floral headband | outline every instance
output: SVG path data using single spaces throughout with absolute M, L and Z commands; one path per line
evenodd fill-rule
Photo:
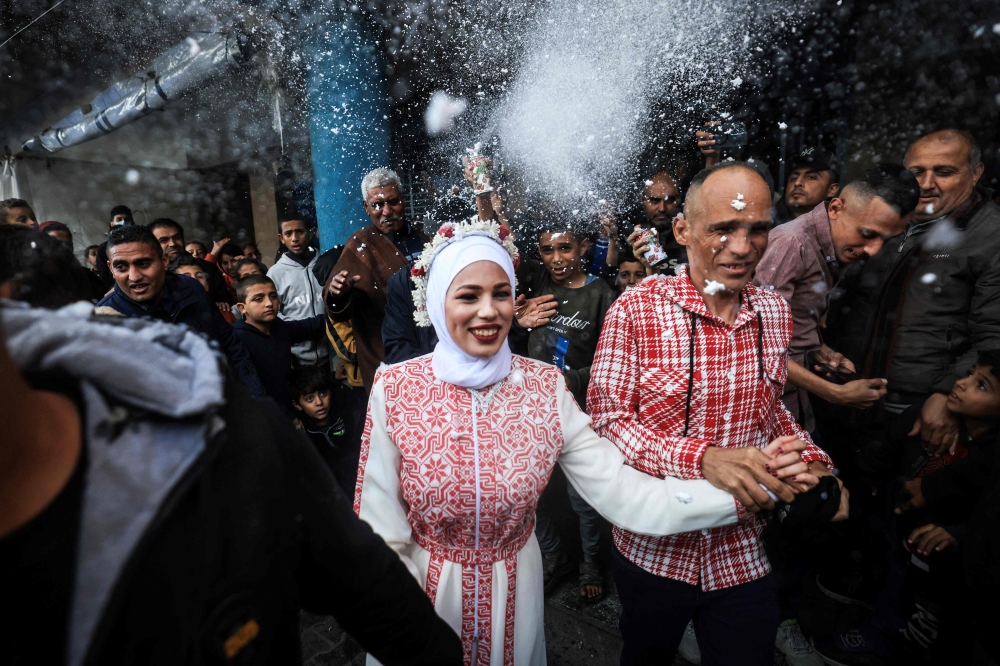
M 484 221 L 474 218 L 468 222 L 446 223 L 441 226 L 430 242 L 426 243 L 423 251 L 410 272 L 415 288 L 412 293 L 415 307 L 414 318 L 418 326 L 425 327 L 431 326 L 431 321 L 426 309 L 426 284 L 427 274 L 437 254 L 450 243 L 468 236 L 484 236 L 492 239 L 502 246 L 510 256 L 516 271 L 520 261 L 519 253 L 514 243 L 510 230 L 494 221 Z

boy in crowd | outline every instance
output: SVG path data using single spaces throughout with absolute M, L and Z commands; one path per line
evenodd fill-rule
M 267 271 L 266 267 L 257 259 L 245 257 L 237 262 L 234 270 L 236 279 L 240 280 L 252 274 L 266 275 Z
M 161 246 L 163 254 L 167 262 L 171 262 L 181 255 L 188 255 L 183 229 L 179 223 L 169 218 L 156 218 L 147 227 Z M 203 259 L 196 259 L 208 279 L 210 286 L 210 297 L 213 302 L 232 303 L 232 295 L 226 285 L 223 274 L 213 262 Z
M 200 283 L 204 288 L 206 292 L 210 292 L 211 289 L 208 277 L 196 258 L 192 255 L 188 254 L 183 254 L 178 256 L 170 262 L 169 269 L 174 275 L 185 275 L 194 279 Z M 218 302 L 216 304 L 222 316 L 227 322 L 231 324 L 235 323 L 237 319 L 231 310 L 229 304 Z
M 241 249 L 242 251 L 242 256 L 247 259 L 260 260 L 260 253 L 259 249 L 255 243 L 249 242 L 243 244 Z
M 638 285 L 648 274 L 646 266 L 639 261 L 630 251 L 625 251 L 620 254 L 617 276 L 615 277 L 614 286 L 619 296 L 626 290 Z
M 185 248 L 190 255 L 196 259 L 204 260 L 208 252 L 206 245 L 200 241 L 194 240 L 188 242 Z
M 547 324 L 531 329 L 528 335 L 528 357 L 558 366 L 562 370 L 568 387 L 583 410 L 585 403 L 590 370 L 605 314 L 617 295 L 604 280 L 586 273 L 583 260 L 589 245 L 587 238 L 568 227 L 555 226 L 542 230 L 537 247 L 542 263 L 527 259 L 521 260 L 522 283 L 532 297 L 550 296 L 553 300 L 547 305 L 553 312 Z M 579 594 L 585 601 L 596 602 L 604 596 L 603 584 L 596 558 L 600 550 L 600 526 L 598 513 L 582 499 L 571 485 L 567 485 L 571 505 L 579 518 L 584 555 L 580 565 Z M 571 563 L 561 548 L 560 538 L 553 522 L 545 516 L 543 511 L 539 513 L 536 532 L 543 554 L 546 589 L 551 589 L 570 569 Z
M 233 329 L 243 345 L 249 352 L 266 393 L 291 416 L 290 402 L 287 380 L 292 367 L 292 344 L 321 338 L 325 332 L 325 313 L 303 320 L 283 320 L 278 318 L 280 304 L 276 286 L 269 277 L 261 275 L 251 275 L 236 283 L 237 307 L 245 319 L 234 324 Z
M 312 234 L 304 221 L 297 217 L 282 219 L 279 223 L 279 240 L 288 251 L 270 268 L 266 275 L 274 281 L 280 300 L 280 314 L 282 319 L 307 319 L 326 314 L 323 296 L 323 285 L 319 283 L 313 273 L 318 254 L 310 245 Z M 325 340 L 315 340 L 309 339 L 296 344 L 292 350 L 297 359 L 303 364 L 324 366 L 328 359 L 328 346 Z
M 856 633 L 817 638 L 816 650 L 827 658 L 852 664 L 875 655 L 890 660 L 941 662 L 947 656 L 956 663 L 968 663 L 970 655 L 953 653 L 957 645 L 972 646 L 965 635 L 959 635 L 966 623 L 960 619 L 967 602 L 962 599 L 961 569 L 955 552 L 965 533 L 969 513 L 989 477 L 1000 431 L 1000 351 L 983 351 L 967 376 L 956 381 L 947 399 L 947 410 L 958 420 L 960 441 L 944 454 L 928 454 L 915 426 L 923 403 L 913 404 L 887 432 L 884 442 L 869 445 L 859 453 L 859 466 L 873 485 L 881 485 L 887 475 L 895 472 L 895 482 L 902 483 L 905 500 L 895 511 L 898 535 L 906 538 L 906 551 L 895 550 L 887 582 L 875 602 L 875 616 Z M 927 567 L 926 572 L 907 563 L 914 557 Z
M 324 367 L 302 366 L 292 371 L 288 378 L 288 388 L 293 407 L 304 430 L 346 494 L 351 495 L 355 490 L 360 450 L 360 439 L 353 436 L 349 418 L 345 419 L 337 406 L 350 404 L 344 395 L 335 400 L 334 395 L 347 390 L 335 388 L 331 375 Z

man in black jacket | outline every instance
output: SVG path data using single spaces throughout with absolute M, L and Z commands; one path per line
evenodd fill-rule
M 149 317 L 172 323 L 184 324 L 216 341 L 222 348 L 237 379 L 246 386 L 254 397 L 263 397 L 265 393 L 250 356 L 200 284 L 190 277 L 167 273 L 162 250 L 155 238 L 145 227 L 130 225 L 116 228 L 109 234 L 108 247 L 109 264 L 116 283 L 113 291 L 97 303 L 95 313 L 135 317 Z
M 147 227 L 160 245 L 168 264 L 181 255 L 190 255 L 186 248 L 183 228 L 174 220 L 167 218 L 156 218 Z M 222 273 L 219 266 L 212 262 L 196 258 L 198 265 L 208 278 L 212 301 L 218 303 L 234 304 L 225 278 Z
M 18 609 L 5 624 L 4 656 L 13 663 L 174 665 L 181 664 L 299 664 L 299 608 L 331 615 L 383 664 L 461 664 L 461 641 L 435 613 L 429 599 L 395 553 L 358 518 L 311 444 L 269 405 L 253 401 L 243 387 L 221 375 L 218 353 L 202 338 L 185 328 L 148 320 L 90 317 L 88 304 L 56 313 L 14 304 L 0 308 L 0 396 L 5 408 L 0 455 L 0 566 L 6 606 Z
M 947 129 L 924 136 L 909 147 L 903 164 L 916 176 L 921 189 L 919 204 L 905 233 L 887 243 L 880 254 L 849 270 L 842 284 L 848 295 L 831 305 L 828 337 L 835 338 L 838 350 L 854 360 L 862 377 L 888 377 L 884 409 L 891 419 L 912 404 L 925 401 L 913 433 L 920 433 L 930 453 L 946 452 L 958 439 L 958 426 L 944 406 L 953 383 L 969 368 L 981 350 L 1000 347 L 1000 207 L 991 200 L 991 193 L 977 185 L 984 169 L 978 144 L 968 132 Z

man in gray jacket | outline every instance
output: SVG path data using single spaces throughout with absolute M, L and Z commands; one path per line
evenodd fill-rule
M 837 337 L 840 351 L 855 361 L 862 377 L 888 377 L 888 390 L 883 407 L 887 419 L 918 402 L 926 400 L 912 434 L 920 434 L 929 453 L 941 453 L 953 447 L 958 438 L 958 425 L 945 408 L 948 393 L 957 378 L 963 375 L 982 349 L 1000 347 L 1000 207 L 992 201 L 991 192 L 977 185 L 984 169 L 978 144 L 968 131 L 944 130 L 925 135 L 909 147 L 903 164 L 915 175 L 920 186 L 920 199 L 908 229 L 862 266 L 852 267 L 843 283 L 847 296 L 831 307 L 830 331 Z
M 323 297 L 323 285 L 317 282 L 312 270 L 317 260 L 318 252 L 310 246 L 312 234 L 305 222 L 297 217 L 290 216 L 279 221 L 279 241 L 288 249 L 268 271 L 267 275 L 274 283 L 277 289 L 280 303 L 279 317 L 288 320 L 306 319 L 325 313 Z M 328 362 L 329 348 L 327 340 L 323 336 L 316 339 L 295 344 L 291 351 L 303 365 L 323 365 Z

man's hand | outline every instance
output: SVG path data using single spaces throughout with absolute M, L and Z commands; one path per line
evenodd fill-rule
M 831 522 L 836 522 L 846 520 L 849 515 L 849 491 L 839 478 L 835 476 L 840 490 L 840 503 L 837 512 L 831 520 Z M 809 470 L 818 477 L 827 476 L 833 476 L 832 471 L 823 463 L 819 461 L 814 461 L 809 464 Z
M 922 477 L 919 477 L 905 482 L 903 490 L 908 495 L 908 499 L 895 508 L 895 514 L 900 515 L 911 510 L 926 506 L 926 501 L 922 493 Z
M 715 147 L 716 143 L 713 133 L 703 130 L 698 130 L 696 133 L 697 144 L 699 149 L 705 158 L 705 164 L 706 168 L 718 163 L 721 157 L 721 150 Z M 709 128 L 719 125 L 719 122 L 708 122 L 704 125 Z
M 834 368 L 842 368 L 848 372 L 856 372 L 856 369 L 852 361 L 851 361 L 838 352 L 833 351 L 831 348 L 824 344 L 817 353 L 817 357 L 824 363 Z
M 211 254 L 218 259 L 218 253 L 224 245 L 230 242 L 230 238 L 224 238 L 214 242 L 212 247 Z
M 793 501 L 795 494 L 791 487 L 777 478 L 778 470 L 770 471 L 772 459 L 761 450 L 751 447 L 729 449 L 713 446 L 706 448 L 701 461 L 701 467 L 704 477 L 713 485 L 731 494 L 750 512 L 773 509 L 775 504 L 762 485 L 783 501 L 787 503 Z M 798 452 L 790 450 L 795 448 L 795 440 L 783 444 L 788 447 L 787 453 L 794 453 L 795 465 L 799 460 Z
M 836 404 L 858 409 L 867 409 L 886 394 L 886 388 L 887 380 L 879 378 L 872 379 L 861 379 L 852 381 L 842 385 L 835 385 L 831 390 L 830 402 Z
M 617 241 L 617 220 L 614 214 L 608 211 L 602 210 L 598 212 L 598 217 L 602 228 L 600 234 L 601 238 L 609 238 L 609 243 L 613 243 Z
M 327 286 L 325 296 L 327 305 L 330 310 L 336 312 L 344 309 L 348 303 L 351 290 L 360 281 L 361 277 L 357 275 L 348 278 L 348 271 L 343 270 L 332 278 Z
M 639 237 L 643 230 L 635 230 L 628 236 L 627 241 L 632 248 L 633 254 L 640 263 L 648 269 L 653 268 L 644 255 L 649 250 L 649 240 L 640 239 Z
M 954 536 L 942 527 L 931 524 L 916 528 L 909 536 L 906 542 L 921 555 L 929 555 L 935 552 L 939 552 L 949 548 L 957 546 L 957 541 Z
M 515 316 L 519 325 L 526 329 L 530 329 L 546 325 L 558 309 L 558 303 L 554 295 L 550 294 L 530 299 L 522 293 L 515 302 Z
M 924 444 L 925 451 L 931 455 L 941 455 L 947 452 L 954 453 L 959 437 L 957 420 L 947 409 L 947 396 L 936 393 L 930 396 L 925 403 L 909 435 L 914 436 L 919 434 Z

